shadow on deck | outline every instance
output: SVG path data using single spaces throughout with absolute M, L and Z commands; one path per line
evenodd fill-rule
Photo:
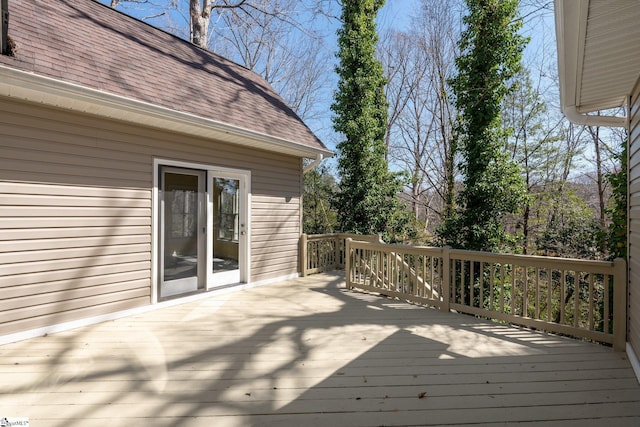
M 625 355 L 603 346 L 480 320 L 473 317 L 424 308 L 369 294 L 345 290 L 341 274 L 322 274 L 240 291 L 88 327 L 0 347 L 0 416 L 28 417 L 36 426 L 102 426 L 106 425 L 183 426 L 344 426 L 511 425 L 515 424 L 576 426 L 603 425 L 640 425 L 640 387 Z

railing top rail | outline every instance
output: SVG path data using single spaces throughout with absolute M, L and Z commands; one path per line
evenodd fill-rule
M 316 240 L 335 239 L 345 239 L 350 238 L 354 240 L 360 241 L 373 242 L 382 242 L 382 241 L 379 235 L 362 235 L 346 233 L 327 233 L 325 234 L 317 234 L 307 235 L 307 240 L 310 241 Z
M 321 240 L 340 237 L 339 236 L 341 235 L 338 233 L 327 233 L 323 234 L 313 234 L 307 235 L 307 240 Z
M 380 235 L 361 235 L 355 234 L 344 233 L 340 234 L 340 236 L 345 239 L 349 238 L 355 241 L 361 241 L 373 243 L 384 243 Z
M 427 253 L 431 255 L 440 255 L 444 249 L 439 247 L 419 246 L 400 244 L 390 244 L 374 242 L 359 241 L 354 239 L 351 243 L 351 247 L 361 249 L 372 249 L 390 252 L 398 252 L 415 254 L 420 253 Z
M 483 262 L 507 264 L 514 264 L 519 266 L 547 268 L 561 270 L 572 270 L 605 274 L 609 274 L 615 263 L 608 261 L 586 260 L 571 258 L 562 258 L 543 256 L 508 254 L 464 250 L 454 249 L 450 249 L 450 258 L 454 260 L 474 261 Z M 354 239 L 351 244 L 353 248 L 364 249 L 370 249 L 391 252 L 400 252 L 417 255 L 422 254 L 434 255 L 441 254 L 444 248 L 440 247 L 419 246 L 396 244 L 373 243 L 362 241 L 358 241 Z
M 487 252 L 450 249 L 450 255 L 451 259 L 460 260 L 479 261 L 512 264 L 516 264 L 522 266 L 553 268 L 557 266 L 557 269 L 586 271 L 603 272 L 608 272 L 615 264 L 611 261 L 585 260 L 581 259 L 531 255 L 509 254 L 504 254 Z

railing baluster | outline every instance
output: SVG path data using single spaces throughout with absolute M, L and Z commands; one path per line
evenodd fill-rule
M 577 327 L 579 326 L 579 316 L 580 318 L 579 312 L 580 300 L 579 296 L 580 290 L 580 278 L 578 272 L 574 271 L 574 295 L 573 293 L 574 301 L 574 326 Z
M 465 275 L 466 277 L 465 270 L 465 261 L 462 260 L 460 261 L 461 265 L 461 299 L 460 303 L 462 304 L 466 304 L 466 297 L 465 288 L 466 284 Z
M 511 264 L 511 275 L 512 273 L 511 282 L 511 314 L 516 314 L 516 279 L 517 267 L 515 264 Z
M 474 306 L 475 296 L 474 287 L 475 289 L 475 262 L 471 261 L 469 261 L 470 267 L 469 282 L 470 296 L 469 305 L 473 307 Z
M 450 309 L 452 290 L 451 279 L 452 281 L 451 272 L 451 258 L 450 249 L 447 245 L 442 249 L 441 276 L 442 285 L 441 294 L 443 301 L 442 309 L 447 311 L 451 310 Z
M 610 333 L 610 302 L 611 304 L 610 297 L 611 299 L 610 290 L 610 286 L 613 282 L 613 275 L 605 275 L 603 285 L 604 283 L 604 318 L 603 331 L 606 333 Z
M 479 308 L 485 309 L 484 308 L 485 304 L 484 303 L 484 262 L 480 262 L 479 283 Z
M 433 255 L 429 257 L 430 266 L 429 266 L 431 278 L 431 293 L 430 297 L 433 299 L 436 299 L 436 294 L 438 295 L 437 299 L 442 300 L 444 299 L 444 277 L 440 271 L 440 268 L 443 262 L 440 256 Z
M 594 330 L 594 300 L 595 296 L 594 287 L 594 274 L 589 273 L 589 292 L 588 303 L 589 301 L 588 316 L 589 330 Z
M 503 313 L 505 312 L 505 265 L 503 262 L 501 265 L 501 271 L 500 284 L 501 288 L 500 297 L 500 312 Z
M 535 267 L 534 271 L 536 276 L 534 282 L 535 282 L 536 296 L 536 319 L 540 319 L 540 269 Z
M 552 301 L 553 279 L 553 271 L 550 269 L 545 269 L 546 273 L 547 295 L 547 321 L 550 322 L 552 321 L 552 305 L 553 307 Z
M 523 303 L 522 312 L 522 316 L 527 317 L 528 317 L 528 305 L 529 301 L 528 296 L 529 289 L 528 285 L 529 275 L 529 271 L 528 267 L 524 266 L 522 267 L 523 275 L 523 297 L 522 299 Z
M 561 299 L 559 307 L 560 307 L 560 323 L 563 324 L 565 323 L 565 316 L 566 294 L 566 272 L 563 268 L 563 270 L 560 270 L 561 274 L 561 284 L 560 282 L 561 290 Z
M 452 290 L 453 288 L 452 300 L 456 303 L 463 303 L 460 299 L 462 294 L 461 283 L 462 273 L 462 266 L 460 261 L 456 259 L 452 260 L 454 264 L 454 273 L 451 279 L 452 281 Z
M 432 298 L 432 296 L 427 295 L 429 284 L 432 290 L 433 288 L 433 282 L 432 278 L 428 278 L 427 267 L 427 254 L 420 256 L 416 256 L 416 261 L 418 266 L 419 266 L 422 279 L 421 289 L 420 296 L 427 298 Z
M 411 283 L 409 279 L 409 275 L 407 269 L 407 265 L 409 261 L 407 254 L 403 253 L 399 258 L 396 258 L 399 264 L 399 268 L 401 272 L 401 276 L 403 284 L 403 293 L 413 294 L 412 293 Z

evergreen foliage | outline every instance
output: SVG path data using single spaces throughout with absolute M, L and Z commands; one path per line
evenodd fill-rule
M 457 131 L 459 138 L 458 147 L 463 159 L 460 169 L 464 177 L 463 188 L 458 195 L 456 211 L 446 220 L 440 230 L 440 235 L 444 242 L 454 247 L 476 250 L 497 251 L 506 246 L 509 237 L 503 226 L 502 219 L 505 215 L 516 212 L 523 204 L 525 188 L 520 169 L 505 151 L 506 134 L 501 124 L 501 107 L 503 98 L 510 92 L 510 86 L 506 83 L 520 70 L 522 53 L 527 40 L 518 33 L 522 23 L 517 18 L 518 0 L 466 0 L 469 13 L 463 20 L 467 26 L 459 42 L 461 54 L 456 60 L 458 74 L 450 82 L 455 98 L 456 107 L 459 113 Z
M 333 196 L 336 186 L 334 177 L 330 174 L 326 165 L 321 165 L 304 174 L 303 215 L 303 232 L 309 234 L 322 234 L 334 232 L 336 227 L 336 215 L 335 211 L 331 209 L 329 202 Z
M 612 188 L 612 201 L 607 212 L 611 218 L 611 222 L 608 229 L 609 238 L 608 241 L 608 248 L 611 259 L 619 257 L 626 259 L 627 255 L 627 189 L 628 183 L 627 162 L 628 140 L 623 141 L 623 151 L 617 156 L 620 162 L 620 169 L 616 172 L 607 175 L 607 179 Z
M 385 158 L 386 146 L 384 139 L 387 124 L 388 106 L 384 93 L 386 81 L 381 63 L 376 58 L 377 31 L 375 20 L 378 10 L 384 5 L 384 0 L 344 0 L 342 6 L 342 17 L 343 27 L 338 31 L 339 63 L 336 69 L 339 79 L 338 87 L 332 107 L 334 127 L 345 139 L 338 144 L 338 172 L 341 178 L 338 191 L 333 200 L 338 216 L 338 226 L 341 231 L 362 234 L 382 233 L 386 240 L 401 240 L 410 216 L 396 195 L 402 190 L 402 183 L 398 176 L 390 172 Z

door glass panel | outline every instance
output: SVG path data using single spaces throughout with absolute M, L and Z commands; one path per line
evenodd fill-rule
M 201 176 L 197 174 L 177 173 L 165 171 L 163 177 L 163 280 L 161 296 L 167 296 L 197 290 L 199 283 L 198 279 L 201 253 L 199 231 L 202 213 L 200 209 L 201 185 Z
M 212 235 L 213 239 L 213 273 L 238 270 L 239 242 L 239 181 L 234 179 L 213 178 L 213 196 L 214 228 Z

